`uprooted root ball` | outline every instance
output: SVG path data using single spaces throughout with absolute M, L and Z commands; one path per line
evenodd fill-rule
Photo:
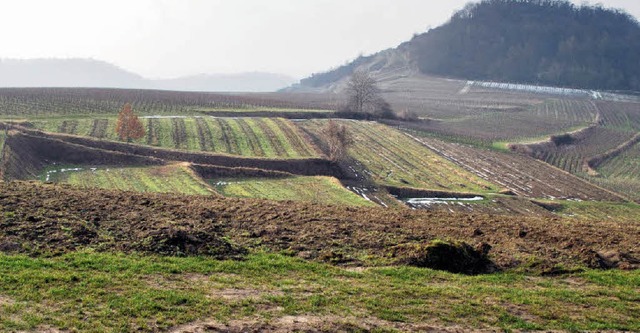
M 455 241 L 434 240 L 427 244 L 418 244 L 412 243 L 399 245 L 394 248 L 392 254 L 397 260 L 401 264 L 447 271 L 454 273 L 473 274 L 487 273 L 495 270 L 495 266 L 487 256 L 491 246 L 485 243 L 479 244 L 476 249 L 464 242 Z

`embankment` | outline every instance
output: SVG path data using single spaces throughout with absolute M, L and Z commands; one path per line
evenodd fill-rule
M 223 178 L 249 177 L 252 178 L 282 178 L 293 177 L 293 174 L 284 172 L 252 168 L 247 168 L 239 167 L 233 168 L 213 165 L 191 164 L 190 167 L 197 175 L 204 179 Z
M 275 111 L 262 111 L 259 110 L 255 111 L 200 111 L 201 114 L 214 117 L 249 117 L 272 118 L 299 119 L 320 119 L 336 117 L 334 111 L 325 111 L 327 112 L 319 111 L 297 112 Z
M 166 163 L 162 160 L 157 158 L 107 150 L 75 144 L 52 138 L 36 136 L 20 131 L 10 130 L 6 142 L 5 158 L 2 162 L 1 172 L 3 180 L 22 179 L 27 179 L 35 177 L 48 165 L 55 163 L 59 164 L 86 165 L 105 165 L 118 166 L 161 165 Z
M 405 187 L 384 186 L 384 189 L 390 194 L 402 198 L 466 198 L 483 197 L 485 196 L 473 193 L 454 192 L 446 191 L 429 190 L 413 188 Z
M 251 158 L 236 156 L 184 151 L 110 141 L 64 134 L 53 134 L 14 125 L 13 135 L 20 133 L 22 137 L 29 138 L 32 142 L 39 141 L 45 143 L 41 148 L 34 147 L 32 152 L 45 159 L 52 161 L 57 161 L 58 151 L 70 154 L 69 158 L 64 156 L 65 163 L 76 163 L 73 161 L 81 161 L 92 165 L 92 160 L 103 161 L 90 154 L 84 160 L 82 154 L 74 153 L 82 146 L 90 152 L 97 151 L 111 153 L 113 165 L 129 164 L 129 160 L 136 160 L 131 157 L 136 156 L 146 165 L 148 160 L 157 160 L 187 162 L 196 164 L 235 168 L 259 169 L 298 175 L 313 176 L 318 175 L 335 177 L 340 179 L 349 178 L 336 163 L 323 159 L 318 158 L 296 159 L 273 159 Z M 56 142 L 56 148 L 46 148 Z M 120 163 L 117 156 L 121 156 L 125 159 Z M 63 144 L 68 144 L 70 148 L 65 148 Z

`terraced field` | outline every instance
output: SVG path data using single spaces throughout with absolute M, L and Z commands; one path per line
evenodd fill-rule
M 275 179 L 263 178 L 234 178 L 212 179 L 208 181 L 218 192 L 226 197 L 247 198 L 256 198 L 274 200 L 288 200 L 314 202 L 326 204 L 336 204 L 360 206 L 375 206 L 371 202 L 344 188 L 337 179 L 330 177 L 308 177 L 301 176 Z
M 575 141 L 546 147 L 535 154 L 536 158 L 567 171 L 576 174 L 580 174 L 586 172 L 583 167 L 587 159 L 615 148 L 633 137 L 634 133 L 621 131 L 605 127 L 596 126 L 590 129 L 588 135 Z
M 186 166 L 177 165 L 154 167 L 129 167 L 125 168 L 111 167 L 102 167 L 98 168 L 81 166 L 77 167 L 52 167 L 43 173 L 42 180 L 70 184 L 88 189 L 92 188 L 113 189 L 128 191 L 187 194 L 192 195 L 213 195 L 212 190 L 196 177 Z
M 499 187 L 472 174 L 441 157 L 401 132 L 388 126 L 372 122 L 350 121 L 341 121 L 341 123 L 347 125 L 354 137 L 355 142 L 349 150 L 349 156 L 356 161 L 351 167 L 357 175 L 372 179 L 376 184 L 404 187 L 411 187 L 435 190 L 482 193 L 499 191 Z M 317 135 L 326 122 L 318 120 L 301 122 L 302 126 Z
M 283 158 L 304 158 L 317 156 L 314 148 L 291 121 L 279 118 L 224 118 L 202 117 L 142 117 L 146 130 L 146 136 L 135 143 L 160 147 L 196 151 L 202 151 L 256 157 Z M 100 139 L 117 140 L 115 129 L 116 118 L 53 118 L 46 120 L 34 120 L 30 122 L 37 128 L 46 131 L 95 137 Z
M 620 154 L 600 165 L 597 170 L 600 175 L 597 177 L 589 177 L 589 180 L 604 187 L 620 192 L 636 202 L 640 202 L 640 143 L 638 143 Z
M 452 143 L 429 137 L 422 137 L 415 133 L 410 133 L 414 138 L 430 149 L 453 163 L 486 180 L 497 184 L 520 196 L 532 198 L 592 200 L 617 201 L 622 200 L 614 194 L 591 185 L 580 179 L 548 165 L 531 157 L 485 149 L 462 144 Z
M 549 139 L 527 144 L 519 145 L 515 149 L 559 168 L 588 180 L 594 184 L 619 193 L 635 201 L 640 200 L 639 192 L 640 188 L 640 173 L 636 166 L 637 139 L 640 128 L 640 104 L 632 102 L 592 101 L 597 115 L 596 119 L 591 126 L 576 132 L 553 136 Z

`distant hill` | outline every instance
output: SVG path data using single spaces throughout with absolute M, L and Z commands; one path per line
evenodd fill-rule
M 145 88 L 148 84 L 143 77 L 124 70 L 114 65 L 101 61 L 89 59 L 31 59 L 27 60 L 11 59 L 0 60 L 0 87 L 97 87 L 120 88 Z
M 262 73 L 218 74 L 190 76 L 171 79 L 147 79 L 139 75 L 127 71 L 112 64 L 102 61 L 90 59 L 30 59 L 26 60 L 14 59 L 0 60 L 0 87 L 94 87 L 117 88 L 157 89 L 187 91 L 255 92 L 264 92 L 275 91 L 294 83 L 295 79 L 280 74 Z
M 373 72 L 375 76 L 406 75 L 418 73 L 464 79 L 502 81 L 605 90 L 629 90 L 640 91 L 640 62 L 637 57 L 640 52 L 640 23 L 626 12 L 590 6 L 575 6 L 567 1 L 545 0 L 485 0 L 478 3 L 469 4 L 463 9 L 454 14 L 446 24 L 415 36 L 409 41 L 397 47 L 369 56 L 361 57 L 350 63 L 325 73 L 316 74 L 300 81 L 299 89 L 336 86 L 357 68 L 364 68 Z

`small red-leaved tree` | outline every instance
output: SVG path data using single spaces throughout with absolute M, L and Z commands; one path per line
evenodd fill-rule
M 133 113 L 132 107 L 128 102 L 123 108 L 118 115 L 116 127 L 116 132 L 120 140 L 130 142 L 133 140 L 142 138 L 145 134 L 145 130 L 143 125 L 140 119 Z

